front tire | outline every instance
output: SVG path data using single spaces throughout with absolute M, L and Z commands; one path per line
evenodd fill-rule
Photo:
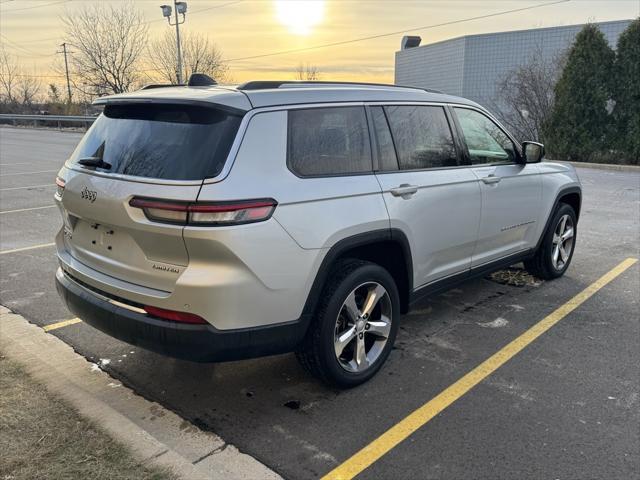
M 564 274 L 570 264 L 575 248 L 577 233 L 577 220 L 575 212 L 570 205 L 561 203 L 557 209 L 538 249 L 533 258 L 524 262 L 525 267 L 529 273 L 539 278 L 547 280 L 558 278 Z
M 400 315 L 399 293 L 392 276 L 383 268 L 373 263 L 359 260 L 349 259 L 340 261 L 333 269 L 323 290 L 316 313 L 305 338 L 296 352 L 296 356 L 304 368 L 325 383 L 342 388 L 350 388 L 366 382 L 378 372 L 389 355 L 396 337 Z

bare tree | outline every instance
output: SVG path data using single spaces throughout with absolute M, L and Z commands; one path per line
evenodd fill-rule
M 304 64 L 300 63 L 297 67 L 295 71 L 295 76 L 296 80 L 313 81 L 320 80 L 321 75 L 319 70 L 317 66 L 309 64 Z
M 181 46 L 183 63 L 184 77 L 188 79 L 192 73 L 205 73 L 220 83 L 226 81 L 228 77 L 228 66 L 223 60 L 221 50 L 206 36 L 194 33 L 184 32 L 181 36 Z M 177 84 L 177 48 L 175 35 L 172 30 L 167 30 L 165 34 L 157 40 L 150 43 L 148 50 L 148 59 L 154 69 L 148 76 L 152 79 L 156 79 L 173 84 Z
M 13 104 L 16 102 L 15 98 L 17 85 L 19 77 L 19 67 L 17 62 L 13 56 L 0 47 L 0 101 L 4 104 Z
M 146 46 L 148 30 L 141 13 L 134 5 L 132 1 L 125 5 L 120 4 L 107 6 L 99 3 L 83 5 L 79 10 L 69 11 L 62 18 L 65 28 L 65 41 L 73 47 L 73 52 L 70 57 L 70 65 L 75 87 L 88 94 L 99 95 L 110 93 L 119 93 L 127 91 L 137 83 L 141 77 L 141 60 Z
M 553 110 L 554 98 L 554 88 L 564 63 L 564 55 L 558 55 L 553 58 L 544 57 L 542 48 L 538 47 L 524 64 L 510 71 L 498 82 L 497 89 L 499 96 L 494 102 L 492 106 L 497 116 L 514 134 L 520 140 L 531 140 L 544 141 L 544 129 Z
M 41 81 L 34 75 L 23 74 L 19 79 L 17 83 L 17 100 L 23 108 L 23 110 L 32 108 L 34 103 L 37 101 L 41 88 Z
M 21 66 L 18 60 L 3 49 L 0 49 L 0 101 L 6 110 L 24 112 L 30 110 L 35 102 L 41 88 L 41 83 L 37 76 L 27 73 Z

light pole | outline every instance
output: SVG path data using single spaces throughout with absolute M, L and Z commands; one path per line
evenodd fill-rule
M 181 47 L 179 25 L 185 22 L 185 16 L 187 9 L 187 3 L 183 1 L 178 1 L 174 0 L 174 5 L 175 23 L 171 24 L 172 7 L 169 5 L 162 5 L 161 7 L 163 16 L 168 20 L 169 25 L 174 26 L 175 24 L 176 31 L 177 53 L 177 72 L 176 70 L 178 84 L 183 84 L 182 71 L 182 62 Z M 179 21 L 178 15 L 182 14 L 182 21 Z

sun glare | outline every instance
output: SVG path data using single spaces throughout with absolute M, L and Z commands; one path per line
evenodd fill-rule
M 280 23 L 284 25 L 293 33 L 299 35 L 308 35 L 314 26 L 318 24 L 323 20 L 324 12 L 324 1 L 316 0 L 277 0 L 275 4 L 277 18 Z

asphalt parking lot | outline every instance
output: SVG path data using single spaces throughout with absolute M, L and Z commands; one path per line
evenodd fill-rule
M 403 321 L 394 351 L 380 374 L 364 386 L 348 391 L 330 390 L 306 375 L 291 354 L 223 364 L 196 364 L 167 358 L 115 341 L 79 321 L 49 331 L 142 395 L 161 404 L 204 429 L 211 430 L 289 479 L 321 478 L 561 306 L 627 258 L 640 256 L 640 173 L 579 168 L 585 196 L 573 263 L 564 278 L 545 283 L 514 273 L 522 286 L 499 283 L 510 275 L 471 281 L 420 304 Z M 640 263 L 634 264 L 594 294 L 510 360 L 358 475 L 362 479 L 446 479 L 469 478 L 629 479 L 640 477 L 640 317 Z M 48 130 L 0 128 L 0 302 L 43 328 L 73 318 L 58 298 L 54 285 L 55 253 L 51 243 L 62 222 L 52 200 L 55 174 L 82 135 Z

